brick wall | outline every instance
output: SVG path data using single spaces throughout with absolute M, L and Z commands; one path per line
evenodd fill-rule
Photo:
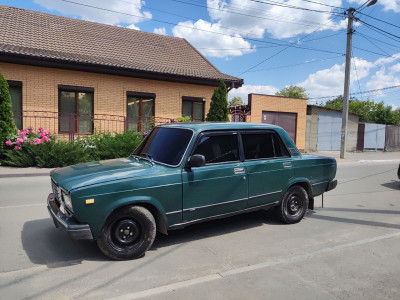
M 297 113 L 296 143 L 296 145 L 300 151 L 304 151 L 305 147 L 306 122 L 307 104 L 307 99 L 301 99 L 267 95 L 249 94 L 249 103 L 251 106 L 251 115 L 246 117 L 247 122 L 262 123 L 262 111 L 273 111 L 280 112 Z
M 214 87 L 152 80 L 93 73 L 21 65 L 4 63 L 0 63 L 0 70 L 7 81 L 8 80 L 22 81 L 22 104 L 23 110 L 38 111 L 58 112 L 58 84 L 94 88 L 94 113 L 97 114 L 119 115 L 126 116 L 127 97 L 126 91 L 152 93 L 156 93 L 155 104 L 155 117 L 174 118 L 181 116 L 182 112 L 182 96 L 200 97 L 206 99 L 205 109 L 206 115 L 208 111 Z M 54 132 L 58 132 L 58 123 L 51 122 L 42 118 L 43 124 L 37 125 L 45 127 L 48 124 L 48 129 Z M 29 125 L 27 119 L 24 123 L 24 127 L 32 126 L 36 128 L 36 124 Z

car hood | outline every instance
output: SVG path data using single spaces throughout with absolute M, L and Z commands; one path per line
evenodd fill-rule
M 69 192 L 74 189 L 97 184 L 126 178 L 155 176 L 166 172 L 167 167 L 156 164 L 153 164 L 146 160 L 142 159 L 138 160 L 134 158 L 123 158 L 121 159 L 116 159 L 83 163 L 62 168 L 56 169 L 51 172 L 51 178 L 59 185 Z

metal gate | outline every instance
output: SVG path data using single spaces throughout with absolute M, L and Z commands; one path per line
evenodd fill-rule
M 371 150 L 384 150 L 385 142 L 385 129 L 386 125 L 380 124 L 374 124 L 367 123 L 365 124 L 364 141 L 364 149 Z
M 317 147 L 317 151 L 333 151 L 340 150 L 341 138 L 341 134 L 342 118 L 340 113 L 319 113 L 318 122 Z

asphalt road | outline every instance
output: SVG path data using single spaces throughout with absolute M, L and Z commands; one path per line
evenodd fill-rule
M 262 211 L 191 226 L 182 230 L 172 231 L 168 237 L 158 233 L 155 243 L 143 258 L 132 261 L 120 262 L 110 261 L 101 254 L 95 243 L 70 240 L 62 230 L 55 228 L 45 206 L 45 200 L 50 190 L 49 177 L 0 178 L 0 299 L 80 299 L 107 298 L 128 299 L 142 298 L 153 299 L 379 299 L 400 299 L 400 183 L 396 174 L 398 163 L 391 162 L 375 163 L 340 163 L 337 177 L 339 181 L 338 187 L 324 196 L 324 208 L 321 208 L 321 197 L 316 198 L 316 209 L 297 225 L 284 225 L 277 221 L 270 212 Z

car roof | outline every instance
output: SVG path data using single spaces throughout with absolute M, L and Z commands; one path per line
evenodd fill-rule
M 214 130 L 233 130 L 256 129 L 281 129 L 281 127 L 275 125 L 259 123 L 234 122 L 194 122 L 192 123 L 172 123 L 160 125 L 162 127 L 170 127 L 187 129 L 191 129 L 197 132 L 203 131 Z

